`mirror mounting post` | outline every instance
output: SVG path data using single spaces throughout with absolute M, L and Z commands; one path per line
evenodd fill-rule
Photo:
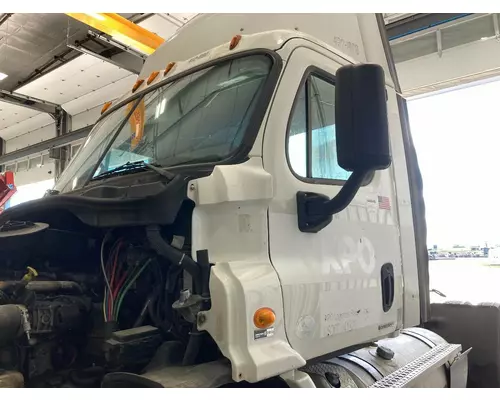
M 296 197 L 297 201 L 298 225 L 300 231 L 308 233 L 317 233 L 329 224 L 333 220 L 333 215 L 345 209 L 351 202 L 361 186 L 370 173 L 370 171 L 354 171 L 342 187 L 338 194 L 332 199 L 324 195 L 316 193 L 298 191 Z

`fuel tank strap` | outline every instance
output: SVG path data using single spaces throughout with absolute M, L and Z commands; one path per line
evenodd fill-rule
M 376 368 L 368 362 L 354 355 L 350 354 L 347 354 L 336 357 L 338 358 L 352 363 L 357 365 L 364 370 L 376 381 L 384 378 L 384 375 Z
M 429 346 L 431 349 L 437 346 L 437 344 L 432 341 L 428 338 L 416 332 L 408 330 L 403 330 L 402 333 L 406 335 L 410 336 L 418 340 L 419 340 Z

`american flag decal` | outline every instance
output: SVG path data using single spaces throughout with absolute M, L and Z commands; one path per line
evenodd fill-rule
M 391 208 L 390 201 L 388 197 L 382 196 L 378 196 L 378 199 L 379 209 L 390 210 Z

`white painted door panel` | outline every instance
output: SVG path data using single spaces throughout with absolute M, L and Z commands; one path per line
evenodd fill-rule
M 285 312 L 285 328 L 288 339 L 293 348 L 307 359 L 383 336 L 399 328 L 402 322 L 402 293 L 401 258 L 394 189 L 389 170 L 376 173 L 370 184 L 361 188 L 348 208 L 334 216 L 333 221 L 319 233 L 303 233 L 299 231 L 297 221 L 296 192 L 301 191 L 321 193 L 333 198 L 342 186 L 331 184 L 319 184 L 306 182 L 297 178 L 289 168 L 286 156 L 287 127 L 294 100 L 305 72 L 311 65 L 334 75 L 340 64 L 311 48 L 299 47 L 292 52 L 287 62 L 265 130 L 263 149 L 264 168 L 273 176 L 274 196 L 269 208 L 269 237 L 271 261 L 278 274 L 282 287 Z M 381 266 L 387 263 L 393 264 L 395 282 L 393 306 L 385 313 L 382 307 Z M 379 205 L 379 196 L 387 198 L 391 206 L 388 210 Z

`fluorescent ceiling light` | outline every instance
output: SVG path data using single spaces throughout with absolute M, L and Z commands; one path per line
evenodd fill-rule
M 7 76 L 8 78 L 8 75 L 4 73 L 0 72 L 0 81 L 6 78 Z

